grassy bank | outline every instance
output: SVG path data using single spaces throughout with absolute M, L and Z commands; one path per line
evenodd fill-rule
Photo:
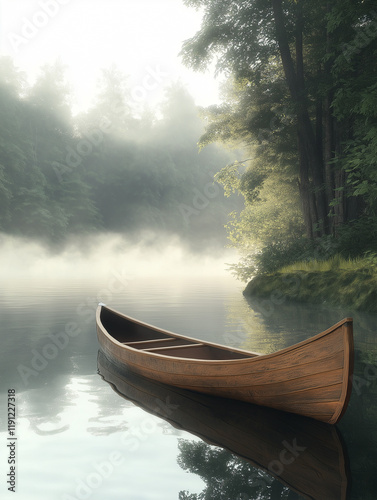
M 283 268 L 274 273 L 258 275 L 249 282 L 243 293 L 247 296 L 255 296 L 271 300 L 277 304 L 286 300 L 291 300 L 309 303 L 326 303 L 333 306 L 348 307 L 353 310 L 361 310 L 373 312 L 377 312 L 377 264 L 374 257 L 366 257 L 362 259 L 348 260 L 336 256 L 326 261 L 299 262 Z

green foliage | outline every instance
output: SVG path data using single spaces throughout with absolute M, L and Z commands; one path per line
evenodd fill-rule
M 377 215 L 377 120 L 376 123 L 367 127 L 363 126 L 359 131 L 356 139 L 347 143 L 345 152 L 346 156 L 343 160 L 345 170 L 348 174 L 348 185 L 353 196 L 361 197 L 366 203 L 365 211 L 370 214 Z
M 303 266 L 300 262 L 296 271 L 294 265 L 287 268 L 287 272 L 280 272 L 256 277 L 249 282 L 243 293 L 248 296 L 255 296 L 263 298 L 271 297 L 273 293 L 279 292 L 280 297 L 284 297 L 284 300 L 291 300 L 312 303 L 326 303 L 336 307 L 348 307 L 355 311 L 360 310 L 372 312 L 377 312 L 377 274 L 357 269 L 355 270 L 338 268 L 327 270 L 328 266 L 321 262 L 322 271 L 300 270 Z
M 257 75 L 261 64 L 272 55 L 277 53 L 276 43 L 271 43 L 273 37 L 274 29 L 271 5 L 267 2 L 256 1 L 252 2 L 240 2 L 221 0 L 187 0 L 183 3 L 189 6 L 200 7 L 204 8 L 203 25 L 196 35 L 184 43 L 182 51 L 183 58 L 186 63 L 197 69 L 205 68 L 212 59 L 216 57 L 218 70 L 237 69 L 240 75 L 244 71 L 249 71 L 253 66 Z M 235 40 L 243 42 L 234 44 Z M 262 17 L 264 22 L 260 23 Z
M 233 212 L 227 226 L 230 242 L 244 252 L 256 247 L 260 247 L 287 236 L 300 236 L 304 230 L 299 195 L 297 188 L 295 159 L 293 151 L 296 146 L 294 127 L 290 110 L 285 94 L 284 85 L 280 77 L 271 81 L 271 71 L 267 71 L 263 78 L 261 74 L 257 85 L 244 76 L 238 80 L 233 78 L 224 90 L 225 105 L 207 108 L 206 116 L 210 121 L 205 134 L 201 137 L 201 144 L 205 145 L 212 141 L 220 141 L 237 147 L 242 140 L 250 157 L 246 160 L 228 165 L 216 175 L 216 180 L 223 184 L 226 195 L 236 192 L 243 196 L 245 205 L 241 213 Z M 271 66 L 276 66 L 272 61 Z
M 232 75 L 223 90 L 224 102 L 221 106 L 212 106 L 203 112 L 209 122 L 206 131 L 201 138 L 201 146 L 220 141 L 230 146 L 245 148 L 249 157 L 246 167 L 244 162 L 228 165 L 217 174 L 216 179 L 223 184 L 226 195 L 235 192 L 241 193 L 245 201 L 245 206 L 241 213 L 233 212 L 227 226 L 229 238 L 232 244 L 244 252 L 256 247 L 262 247 L 286 236 L 300 236 L 304 230 L 297 184 L 296 134 L 292 106 L 288 98 L 286 85 L 281 67 L 278 62 L 277 45 L 262 43 L 262 39 L 273 41 L 274 35 L 270 6 L 252 2 L 236 6 L 234 2 L 219 5 L 214 2 L 202 2 L 206 7 L 202 31 L 184 45 L 183 52 L 186 62 L 195 66 L 198 59 L 203 58 L 203 50 L 210 57 L 217 57 L 219 69 L 231 69 Z M 214 23 L 220 31 L 216 34 L 209 28 Z M 232 15 L 236 15 L 238 22 L 232 21 Z M 264 22 L 258 22 L 263 12 Z M 251 43 L 255 49 L 255 53 L 250 49 Z M 249 28 L 248 36 L 244 33 Z
M 242 182 L 241 177 L 240 190 L 245 197 L 245 208 L 239 213 L 235 212 L 231 214 L 231 219 L 227 226 L 229 237 L 233 245 L 245 251 L 272 244 L 277 241 L 282 241 L 286 238 L 300 237 L 303 232 L 303 226 L 298 195 L 293 186 L 290 182 L 278 175 L 271 175 L 260 185 L 262 177 L 252 171 L 246 173 L 248 179 L 243 183 L 246 187 L 241 190 Z
M 240 188 L 240 176 L 241 178 L 239 167 L 240 163 L 236 162 L 234 164 L 228 165 L 220 170 L 215 176 L 215 180 L 221 184 L 222 184 L 224 188 L 224 192 L 227 197 L 231 196 L 231 194 L 236 193 Z
M 257 274 L 258 270 L 257 264 L 258 256 L 259 255 L 251 254 L 243 257 L 235 264 L 228 264 L 228 269 L 237 279 L 241 281 L 246 282 L 253 278 Z
M 325 237 L 319 238 L 313 241 L 303 237 L 299 238 L 283 239 L 279 241 L 275 241 L 252 253 L 242 258 L 238 264 L 231 265 L 230 268 L 235 276 L 242 281 L 247 281 L 257 275 L 264 275 L 276 272 L 291 265 L 301 262 L 305 263 L 309 266 L 312 261 L 321 262 L 331 258 L 341 251 L 339 241 L 333 237 Z M 344 258 L 348 258 L 347 254 Z
M 318 259 L 294 262 L 293 264 L 285 266 L 279 269 L 279 273 L 290 273 L 298 271 L 313 272 L 322 272 L 342 270 L 349 271 L 358 271 L 377 276 L 377 254 L 369 252 L 364 255 L 366 256 L 353 259 L 347 259 L 338 254 L 335 255 L 325 260 L 316 260 Z
M 377 221 L 375 217 L 369 216 L 363 216 L 349 223 L 344 225 L 343 225 L 339 232 L 339 235 L 337 239 L 337 251 L 343 256 L 353 258 L 364 255 L 366 252 L 373 251 L 377 248 Z
M 265 247 L 262 250 L 256 257 L 256 262 L 259 275 L 260 274 L 275 272 L 282 267 L 299 260 L 304 260 L 306 261 L 311 259 L 315 250 L 313 244 L 306 239 L 298 239 L 291 241 L 279 241 Z
M 277 268 L 282 260 L 291 261 L 299 256 L 292 249 L 292 240 L 300 240 L 304 233 L 318 245 L 318 236 L 324 236 L 326 241 L 331 243 L 329 253 L 339 251 L 345 256 L 362 254 L 376 245 L 375 230 L 377 215 L 377 116 L 376 67 L 374 63 L 377 52 L 377 20 L 374 2 L 370 0 L 319 2 L 285 2 L 281 13 L 268 2 L 244 2 L 208 0 L 187 1 L 186 5 L 204 9 L 201 29 L 183 45 L 182 54 L 185 62 L 198 70 L 215 61 L 217 69 L 230 77 L 223 90 L 223 103 L 203 110 L 209 123 L 201 139 L 201 146 L 217 141 L 243 148 L 251 159 L 246 168 L 242 165 L 229 165 L 218 174 L 217 179 L 223 183 L 226 193 L 240 192 L 245 200 L 244 210 L 234 213 L 227 227 L 231 242 L 245 255 L 258 250 L 257 256 L 233 268 L 244 279 L 248 272 Z M 283 61 L 282 38 L 278 39 L 277 22 L 282 24 L 289 55 Z M 301 118 L 306 112 L 312 129 L 296 128 L 305 123 Z M 286 66 L 289 58 L 295 59 L 296 67 L 290 73 Z M 288 241 L 287 248 L 282 249 L 281 241 Z M 302 63 L 302 83 L 298 74 Z M 305 149 L 310 142 L 312 149 Z
M 309 270 L 333 270 L 338 267 L 346 268 L 349 264 L 353 270 L 359 270 L 363 267 L 373 269 L 375 265 L 375 250 L 377 246 L 377 225 L 374 219 L 368 218 L 361 218 L 347 225 L 343 225 L 337 238 L 331 236 L 319 238 L 313 241 L 303 238 L 287 239 L 273 242 L 245 256 L 236 264 L 230 265 L 230 269 L 236 277 L 242 281 L 247 281 L 258 274 L 263 275 L 276 272 L 282 269 L 288 272 L 296 269 Z M 356 262 L 360 262 L 355 268 Z

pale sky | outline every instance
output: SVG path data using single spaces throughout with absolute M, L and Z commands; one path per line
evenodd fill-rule
M 208 105 L 218 101 L 218 90 L 219 80 L 214 78 L 213 72 L 197 73 L 184 67 L 178 54 L 181 48 L 182 41 L 194 35 L 200 26 L 201 14 L 184 6 L 182 0 L 0 0 L 0 28 L 1 54 L 11 56 L 17 67 L 26 72 L 32 81 L 40 67 L 46 63 L 52 63 L 58 58 L 68 67 L 67 76 L 75 91 L 75 107 L 84 109 L 88 106 L 95 91 L 100 69 L 115 63 L 129 78 L 129 85 L 136 100 L 147 101 L 152 105 L 162 97 L 164 87 L 178 80 L 184 83 L 198 105 Z

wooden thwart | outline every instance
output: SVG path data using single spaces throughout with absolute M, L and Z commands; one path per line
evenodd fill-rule
M 150 351 L 148 352 L 157 351 L 165 351 L 173 356 L 175 353 L 179 353 L 181 349 L 200 347 L 204 345 L 201 343 L 192 343 L 190 344 L 185 344 L 177 346 L 167 346 L 148 348 L 142 349 L 145 351 Z

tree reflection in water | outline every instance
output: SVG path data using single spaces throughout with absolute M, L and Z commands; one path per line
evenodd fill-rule
M 194 441 L 179 439 L 179 450 L 178 463 L 183 470 L 196 474 L 205 482 L 207 488 L 198 494 L 192 494 L 187 491 L 180 491 L 178 500 L 276 500 L 280 499 L 289 500 L 299 500 L 304 498 L 282 484 L 267 473 L 255 468 L 240 458 L 223 449 L 209 445 L 202 441 Z

